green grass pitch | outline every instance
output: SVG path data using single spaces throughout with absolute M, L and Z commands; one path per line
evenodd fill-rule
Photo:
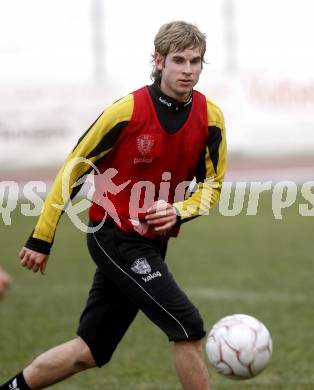
M 234 313 L 245 313 L 255 316 L 264 322 L 272 333 L 274 348 L 273 356 L 269 366 L 261 375 L 249 381 L 239 382 L 223 378 L 210 369 L 210 376 L 215 389 L 242 389 L 293 390 L 314 389 L 313 351 L 314 337 L 314 264 L 313 217 L 301 217 L 298 212 L 298 203 L 283 211 L 283 220 L 275 220 L 272 213 L 270 196 L 265 194 L 261 201 L 257 216 L 247 216 L 243 213 L 235 217 L 223 217 L 216 209 L 207 217 L 199 218 L 183 226 L 180 237 L 171 242 L 167 258 L 167 262 L 179 283 L 199 308 L 204 318 L 207 330 L 221 317 Z M 0 305 L 0 383 L 14 375 L 36 355 L 49 348 L 74 337 L 78 319 L 86 299 L 94 268 L 87 251 L 84 234 L 73 227 L 65 214 L 60 224 L 45 276 L 29 272 L 20 267 L 17 254 L 34 225 L 36 219 L 22 216 L 17 211 L 13 216 L 11 226 L 3 226 L 2 220 L 0 230 L 1 256 L 0 262 L 13 277 L 14 283 L 10 292 Z M 94 369 L 77 375 L 55 386 L 59 390 L 107 389 L 114 390 L 171 390 L 180 389 L 173 366 L 172 346 L 158 329 L 140 313 L 121 343 L 109 365 L 101 369 Z

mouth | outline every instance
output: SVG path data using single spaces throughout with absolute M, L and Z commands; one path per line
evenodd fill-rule
M 187 86 L 190 86 L 193 82 L 192 80 L 188 79 L 180 79 L 178 80 L 180 84 Z

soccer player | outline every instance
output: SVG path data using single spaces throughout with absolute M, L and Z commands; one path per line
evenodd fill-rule
M 174 342 L 175 366 L 179 380 L 184 390 L 206 390 L 210 388 L 207 371 L 202 355 L 203 321 L 197 309 L 177 284 L 164 261 L 169 237 L 176 237 L 182 223 L 207 213 L 218 202 L 226 165 L 226 149 L 224 119 L 220 109 L 194 88 L 202 71 L 206 46 L 205 35 L 194 25 L 179 20 L 162 26 L 154 39 L 155 49 L 153 60 L 153 85 L 142 87 L 108 107 L 80 139 L 58 174 L 47 198 L 35 229 L 20 254 L 21 265 L 34 272 L 45 271 L 57 224 L 64 208 L 76 194 L 82 179 L 91 170 L 95 170 L 95 194 L 89 211 L 90 229 L 87 238 L 89 251 L 97 266 L 92 287 L 77 330 L 77 337 L 42 354 L 16 376 L 5 384 L 0 389 L 42 389 L 83 370 L 108 363 L 115 349 L 140 309 Z M 68 177 L 67 191 L 64 191 L 64 176 Z M 195 177 L 195 189 L 188 188 Z M 68 170 L 70 163 L 75 168 Z

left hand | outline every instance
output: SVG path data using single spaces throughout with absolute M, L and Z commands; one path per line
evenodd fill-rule
M 25 247 L 23 247 L 19 254 L 19 257 L 21 261 L 20 264 L 24 267 L 36 273 L 39 271 L 44 275 L 49 255 L 38 252 Z
M 151 228 L 154 233 L 158 235 L 164 235 L 176 224 L 177 220 L 177 215 L 174 207 L 170 204 L 164 201 L 158 201 L 154 202 L 153 206 L 148 209 L 145 219 L 148 224 Z

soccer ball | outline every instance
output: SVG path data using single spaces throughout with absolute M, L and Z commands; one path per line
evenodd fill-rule
M 251 316 L 242 314 L 235 314 L 223 318 L 214 325 L 208 335 L 206 343 L 206 351 L 209 361 L 219 373 L 232 379 L 249 379 L 259 374 L 267 366 L 272 354 L 272 340 L 269 332 L 265 325 L 255 318 Z

